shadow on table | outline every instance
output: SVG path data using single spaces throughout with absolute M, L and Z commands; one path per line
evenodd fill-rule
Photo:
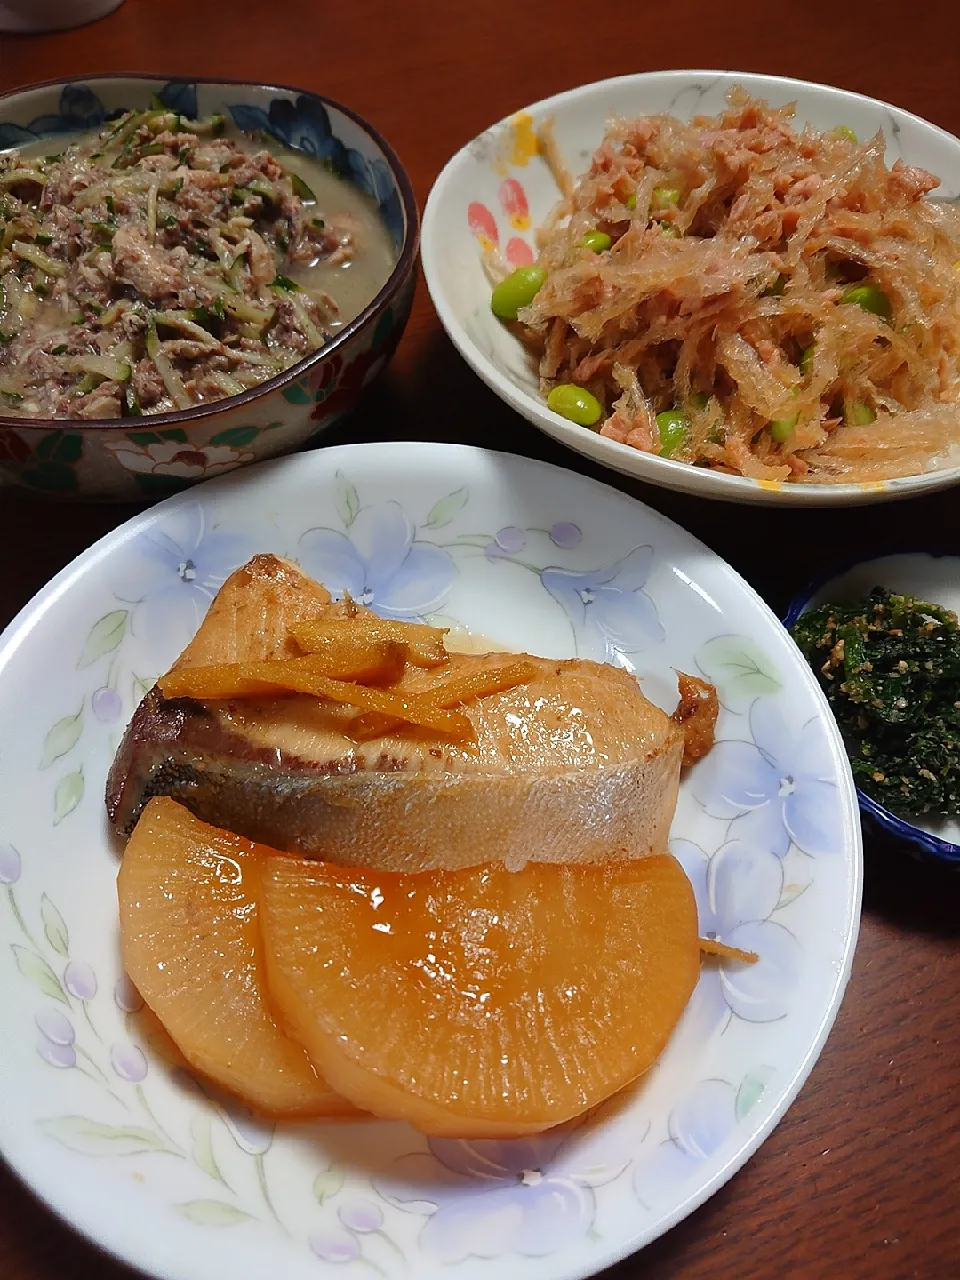
M 120 1263 L 59 1220 L 16 1177 L 0 1159 L 0 1194 L 7 1208 L 5 1221 L 10 1224 L 0 1252 L 0 1269 L 3 1275 L 58 1275 L 69 1275 L 70 1280 L 143 1280 L 142 1273 Z M 70 1260 L 65 1270 L 65 1260 Z
M 444 332 L 437 330 L 421 337 L 415 365 L 405 364 L 403 346 L 396 360 L 363 396 L 355 410 L 323 434 L 314 447 L 389 440 L 455 442 L 533 457 L 610 484 L 671 518 L 732 564 L 781 615 L 792 597 L 815 575 L 855 554 L 871 555 L 918 546 L 955 547 L 955 496 L 948 491 L 900 503 L 816 510 L 712 501 L 672 491 L 617 474 L 555 442 L 509 408 L 468 368 Z M 3 596 L 22 603 L 80 550 L 144 506 L 60 502 L 4 486 L 0 503 L 0 546 L 12 548 Z
M 901 550 L 956 547 L 955 492 L 946 491 L 899 502 L 817 509 L 714 501 L 677 492 L 613 472 L 557 443 L 506 406 L 469 368 L 444 332 L 436 330 L 422 338 L 415 365 L 401 371 L 391 366 L 366 394 L 355 412 L 323 437 L 328 444 L 395 439 L 456 442 L 534 457 L 614 486 L 674 520 L 734 566 L 782 617 L 791 599 L 814 577 L 856 555 L 873 556 Z
M 895 926 L 918 933 L 950 937 L 960 933 L 960 865 L 955 867 L 914 860 L 903 845 L 886 834 L 872 832 L 865 833 L 863 910 L 865 914 L 879 915 Z

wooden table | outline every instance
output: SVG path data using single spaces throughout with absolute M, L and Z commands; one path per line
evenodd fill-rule
M 592 6 L 565 0 L 462 5 L 436 0 L 348 0 L 339 7 L 310 0 L 233 0 L 229 7 L 188 0 L 128 0 L 113 16 L 79 31 L 34 38 L 0 37 L 0 89 L 37 80 L 112 71 L 231 76 L 299 85 L 341 99 L 379 126 L 407 165 L 421 203 L 444 160 L 483 127 L 522 105 L 576 84 L 625 73 L 673 67 L 732 67 L 830 82 L 898 103 L 960 134 L 957 70 L 960 10 L 947 0 L 906 8 L 863 0 L 826 4 L 701 0 Z M 898 851 L 868 840 L 863 927 L 849 992 L 824 1053 L 789 1114 L 747 1167 L 705 1206 L 648 1249 L 607 1273 L 619 1279 L 862 1280 L 953 1280 L 960 1275 L 960 950 L 960 878 L 913 866 Z M 390 370 L 331 442 L 395 438 L 461 441 L 536 456 L 598 476 L 670 515 L 728 559 L 778 610 L 822 562 L 851 553 L 926 544 L 960 553 L 956 491 L 895 506 L 803 513 L 702 502 L 629 482 L 563 451 L 510 412 L 474 378 L 451 347 L 421 286 L 410 326 Z M 0 497 L 0 626 L 51 576 L 99 536 L 132 514 L 132 507 L 57 505 L 7 488 Z M 5 1280 L 118 1280 L 131 1274 L 70 1233 L 0 1167 L 0 1275 Z

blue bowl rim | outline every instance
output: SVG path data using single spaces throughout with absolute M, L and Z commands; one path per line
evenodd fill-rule
M 951 865 L 960 866 L 960 845 L 943 840 L 899 817 L 857 787 L 856 791 L 861 813 L 893 837 L 914 845 L 938 860 Z M 857 567 L 898 556 L 923 556 L 933 559 L 951 558 L 960 559 L 956 553 L 919 548 L 886 550 L 878 554 L 865 557 L 852 557 L 837 563 L 832 569 L 820 573 L 793 597 L 782 620 L 783 624 L 789 631 L 815 596 L 831 581 Z
M 83 432 L 89 429 L 138 430 L 174 426 L 212 416 L 228 408 L 249 404 L 266 394 L 291 383 L 347 344 L 383 308 L 405 283 L 415 265 L 420 235 L 420 216 L 411 181 L 398 155 L 378 130 L 356 112 L 332 98 L 312 90 L 274 83 L 260 83 L 237 78 L 137 72 L 92 72 L 74 77 L 59 77 L 19 86 L 0 94 L 0 110 L 8 100 L 30 92 L 76 83 L 93 84 L 118 80 L 241 86 L 283 94 L 306 95 L 345 115 L 360 127 L 380 148 L 389 164 L 401 196 L 406 222 L 406 233 L 396 262 L 386 282 L 366 308 L 328 343 L 275 376 L 239 394 L 188 409 L 146 416 L 142 419 L 81 419 L 0 416 L 0 427 L 44 431 L 69 429 Z

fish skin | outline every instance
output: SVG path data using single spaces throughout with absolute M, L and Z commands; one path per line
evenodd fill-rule
M 107 804 L 111 823 L 128 835 L 151 795 L 170 795 L 202 820 L 284 850 L 350 865 L 373 865 L 393 871 L 474 865 L 495 858 L 516 867 L 528 861 L 593 861 L 663 850 L 675 807 L 683 745 L 676 729 L 642 755 L 602 767 L 504 773 L 425 771 L 411 767 L 411 758 L 387 754 L 380 769 L 365 769 L 350 752 L 315 761 L 286 757 L 270 748 L 253 746 L 241 735 L 231 733 L 202 704 L 165 701 L 153 690 L 138 710 L 111 773 Z

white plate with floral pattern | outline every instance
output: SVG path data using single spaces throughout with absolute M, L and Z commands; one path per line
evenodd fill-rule
M 859 917 L 862 851 L 854 791 L 840 739 L 812 675 L 770 610 L 724 562 L 668 520 L 601 484 L 538 462 L 449 445 L 379 444 L 335 448 L 254 467 L 159 505 L 103 539 L 54 579 L 9 627 L 0 644 L 0 1044 L 0 1148 L 13 1167 L 62 1216 L 115 1255 L 157 1277 L 309 1280 L 346 1272 L 387 1277 L 489 1276 L 557 1278 L 589 1275 L 655 1238 L 718 1189 L 770 1133 L 811 1069 L 833 1021 L 850 971 Z M 262 550 L 296 558 L 313 575 L 391 617 L 452 620 L 505 646 L 550 656 L 606 659 L 637 671 L 649 696 L 668 708 L 676 699 L 675 668 L 701 672 L 717 684 L 722 703 L 717 746 L 684 780 L 671 841 L 696 886 L 702 932 L 760 953 L 755 968 L 708 967 L 666 1052 L 641 1085 L 584 1124 L 522 1141 L 429 1141 L 403 1125 L 371 1122 L 271 1126 L 201 1088 L 154 1051 L 120 962 L 115 889 L 117 854 L 108 835 L 102 797 L 106 771 L 134 704 L 190 638 L 217 588 L 231 570 Z

